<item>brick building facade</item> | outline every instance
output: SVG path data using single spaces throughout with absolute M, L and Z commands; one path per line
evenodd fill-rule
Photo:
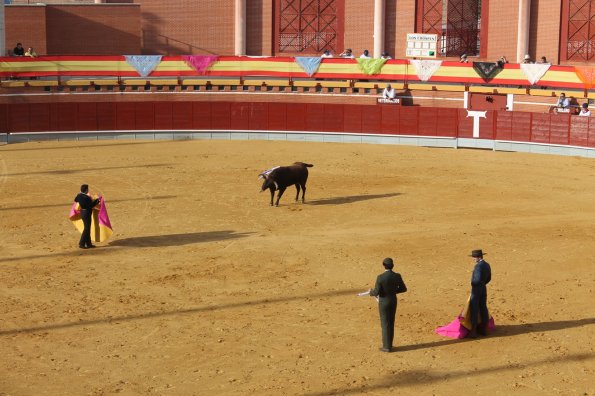
M 12 50 L 17 42 L 21 42 L 25 48 L 32 46 L 39 55 L 103 55 L 136 54 L 140 53 L 141 32 L 140 25 L 140 6 L 132 4 L 42 4 L 38 5 L 14 5 L 5 7 L 6 39 L 6 48 Z
M 236 35 L 235 7 L 239 0 L 105 0 L 105 4 L 6 6 L 6 30 L 7 48 L 12 48 L 18 40 L 26 46 L 33 45 L 40 53 L 55 54 L 130 54 L 135 53 L 173 55 L 188 54 L 210 54 L 233 55 Z M 530 8 L 526 29 L 528 38 L 526 52 L 534 59 L 544 56 L 553 63 L 570 64 L 588 63 L 591 59 L 590 23 L 586 31 L 579 31 L 580 23 L 570 23 L 569 18 L 592 18 L 589 0 L 384 0 L 384 49 L 396 58 L 405 58 L 406 34 L 423 30 L 420 20 L 423 6 L 447 9 L 467 6 L 473 1 L 480 8 L 481 44 L 480 59 L 494 60 L 503 55 L 514 62 L 517 52 L 526 50 L 520 47 L 519 34 L 520 9 L 527 3 Z M 375 0 L 322 0 L 318 2 L 321 11 L 317 21 L 310 15 L 303 16 L 301 22 L 294 18 L 288 21 L 279 16 L 279 9 L 299 3 L 294 0 L 245 0 L 245 54 L 256 56 L 285 55 L 317 55 L 312 46 L 302 52 L 283 51 L 280 45 L 287 35 L 280 39 L 280 25 L 286 24 L 289 29 L 310 29 L 313 24 L 329 21 L 329 9 L 336 14 L 332 26 L 340 36 L 336 42 L 343 47 L 351 47 L 357 56 L 364 49 L 372 50 L 374 46 Z M 450 16 L 444 16 L 438 30 L 448 25 Z M 333 48 L 336 53 L 344 48 Z

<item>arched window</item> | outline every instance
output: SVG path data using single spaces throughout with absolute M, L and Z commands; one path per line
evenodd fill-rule
M 440 56 L 458 56 L 465 54 L 472 56 L 485 56 L 487 48 L 486 34 L 487 30 L 487 22 L 488 0 L 417 0 L 417 11 L 416 32 L 438 34 L 440 45 Z M 484 33 L 482 38 L 482 21 L 483 23 Z
M 562 5 L 561 43 L 560 54 L 561 61 L 568 61 L 587 62 L 592 60 L 595 54 L 595 50 L 594 46 L 595 42 L 595 21 L 594 17 L 595 7 L 595 2 L 591 0 L 563 0 Z
M 334 53 L 342 52 L 343 40 L 344 0 L 275 0 L 274 54 L 297 55 L 319 54 L 328 49 Z

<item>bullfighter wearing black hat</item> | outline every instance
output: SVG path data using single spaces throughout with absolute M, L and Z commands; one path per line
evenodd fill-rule
M 397 298 L 396 294 L 406 292 L 407 290 L 406 286 L 402 279 L 401 275 L 392 271 L 394 266 L 392 258 L 384 258 L 383 265 L 385 269 L 384 273 L 378 276 L 376 281 L 375 288 L 370 290 L 369 295 L 378 297 L 379 305 L 379 310 L 382 332 L 383 346 L 379 349 L 383 352 L 391 352 L 394 335 L 394 327 L 397 304 Z
M 473 272 L 471 282 L 471 295 L 470 300 L 471 322 L 472 328 L 469 337 L 476 338 L 478 333 L 485 336 L 489 319 L 489 313 L 487 307 L 487 285 L 491 280 L 491 268 L 489 264 L 483 260 L 484 253 L 480 250 L 473 250 L 470 256 L 474 258 L 476 263 Z M 478 317 L 482 319 L 478 327 Z

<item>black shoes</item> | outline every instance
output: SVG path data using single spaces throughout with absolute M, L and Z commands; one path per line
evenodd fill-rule
M 93 245 L 88 245 L 87 248 L 94 248 L 97 246 Z
M 389 353 L 392 352 L 392 348 L 379 348 L 380 351 L 383 352 Z
M 97 246 L 93 245 L 86 246 L 82 245 L 79 245 L 80 250 L 81 249 L 85 249 L 94 248 Z

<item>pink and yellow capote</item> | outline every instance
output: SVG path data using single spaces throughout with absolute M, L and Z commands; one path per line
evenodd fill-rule
M 449 324 L 438 328 L 435 331 L 437 334 L 451 338 L 457 339 L 461 339 L 466 337 L 472 328 L 471 324 L 471 320 L 470 297 L 469 297 L 462 312 Z M 495 323 L 493 318 L 490 314 L 487 330 L 489 331 L 493 331 L 495 327 Z M 482 320 L 478 318 L 478 324 Z
M 91 240 L 94 242 L 102 242 L 106 241 L 111 237 L 113 230 L 108 214 L 104 198 L 99 196 L 100 203 L 93 209 L 91 231 Z M 70 209 L 69 219 L 81 234 L 84 228 L 83 222 L 80 216 L 80 208 L 79 204 L 75 202 Z M 97 197 L 93 197 L 95 200 Z

